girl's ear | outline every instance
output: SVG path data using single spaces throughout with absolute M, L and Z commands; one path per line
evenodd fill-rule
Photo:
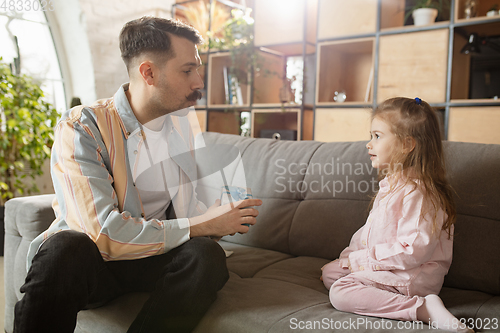
M 405 153 L 409 153 L 415 149 L 416 143 L 415 139 L 412 137 L 406 137 L 403 142 L 403 152 Z

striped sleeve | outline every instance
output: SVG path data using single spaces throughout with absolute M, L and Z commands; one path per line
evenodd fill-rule
M 138 217 L 133 217 L 128 211 L 120 210 L 116 192 L 113 185 L 114 180 L 106 165 L 106 159 L 110 161 L 106 148 L 98 136 L 99 132 L 93 121 L 89 121 L 91 116 L 83 114 L 80 118 L 63 120 L 56 127 L 51 171 L 60 215 L 71 229 L 86 233 L 97 245 L 102 255 L 105 260 L 122 260 L 142 258 L 163 253 L 181 244 L 189 239 L 189 229 L 177 220 L 162 221 L 154 219 L 148 220 Z

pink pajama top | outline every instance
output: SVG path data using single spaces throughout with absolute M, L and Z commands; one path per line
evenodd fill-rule
M 448 232 L 441 229 L 447 214 L 440 208 L 436 215 L 432 203 L 424 197 L 423 191 L 419 186 L 414 190 L 414 184 L 404 185 L 404 180 L 400 180 L 391 192 L 388 177 L 379 182 L 380 189 L 375 199 L 374 204 L 366 223 L 353 236 L 349 245 L 340 255 L 340 266 L 347 269 L 350 263 L 351 271 L 376 283 L 406 289 L 409 296 L 418 295 L 438 294 L 452 261 L 453 237 L 449 238 Z M 433 227 L 434 215 L 437 225 Z

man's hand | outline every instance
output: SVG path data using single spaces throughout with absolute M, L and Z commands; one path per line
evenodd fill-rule
M 195 217 L 189 219 L 190 225 L 190 233 L 191 237 L 206 236 L 213 236 L 220 237 L 237 233 L 248 233 L 249 227 L 242 224 L 254 225 L 256 222 L 256 217 L 260 213 L 251 206 L 258 206 L 262 205 L 262 201 L 258 199 L 246 199 L 220 206 L 220 200 L 216 200 L 215 204 L 212 206 L 202 215 Z

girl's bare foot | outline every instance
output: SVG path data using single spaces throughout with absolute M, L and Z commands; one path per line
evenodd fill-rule
M 417 310 L 417 318 L 440 329 L 453 331 L 463 333 L 474 333 L 474 331 L 468 328 L 465 324 L 461 322 L 447 310 L 439 296 L 431 294 L 426 296 L 423 304 Z

